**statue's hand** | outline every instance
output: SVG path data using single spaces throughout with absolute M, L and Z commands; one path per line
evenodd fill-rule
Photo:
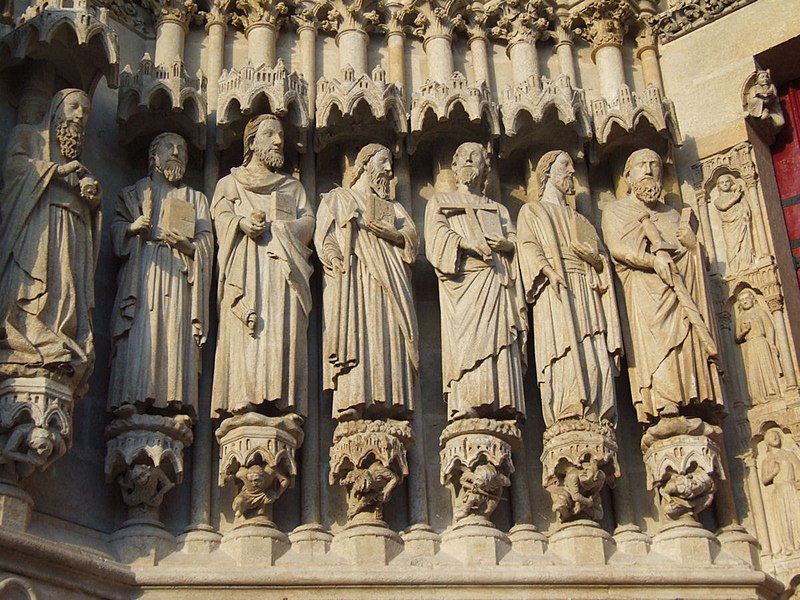
M 515 247 L 512 241 L 500 235 L 494 234 L 490 234 L 486 236 L 486 241 L 491 250 L 503 253 L 510 253 L 514 251 Z
M 683 245 L 690 250 L 695 250 L 697 243 L 697 239 L 695 233 L 689 227 L 684 224 L 680 224 L 676 232 L 676 236 Z
M 671 288 L 673 285 L 673 268 L 674 264 L 671 259 L 661 254 L 656 254 L 654 261 L 654 269 L 663 282 Z
M 149 231 L 152 226 L 152 222 L 150 218 L 143 215 L 137 218 L 129 227 L 130 233 L 134 235 L 139 234 L 143 234 Z
M 382 221 L 369 221 L 366 225 L 367 229 L 376 236 L 396 244 L 400 244 L 403 240 L 402 236 L 397 229 Z
M 73 160 L 63 165 L 59 165 L 56 170 L 56 174 L 60 177 L 65 177 L 71 174 L 75 173 L 80 177 L 87 171 L 85 167 L 77 160 Z
M 98 180 L 90 176 L 85 176 L 79 180 L 79 186 L 81 197 L 93 203 L 98 199 L 100 187 Z
M 334 245 L 327 245 L 324 249 L 322 258 L 324 262 L 338 272 L 343 272 L 343 265 L 344 263 L 342 254 Z
M 479 258 L 483 258 L 491 255 L 491 249 L 487 243 L 483 240 L 474 240 L 462 238 L 459 243 L 459 248 L 468 254 Z
M 256 239 L 262 235 L 266 231 L 268 224 L 266 221 L 258 223 L 249 218 L 246 217 L 240 220 L 239 225 L 240 229 L 249 237 L 252 239 Z
M 566 284 L 562 276 L 551 267 L 549 265 L 543 269 L 543 273 L 547 278 L 551 286 L 555 287 L 557 292 L 560 294 L 561 288 L 566 289 Z
M 581 259 L 595 267 L 602 269 L 602 262 L 599 254 L 588 242 L 574 241 L 574 240 L 570 242 L 570 246 Z
M 188 256 L 194 256 L 195 248 L 191 240 L 178 232 L 170 229 L 163 229 L 163 238 L 169 245 Z

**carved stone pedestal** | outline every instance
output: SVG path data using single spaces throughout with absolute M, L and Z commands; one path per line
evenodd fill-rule
M 527 556 L 543 556 L 548 546 L 548 538 L 533 525 L 529 524 L 520 524 L 514 526 L 509 532 L 508 536 L 512 544 L 513 550 L 518 553 Z
M 335 536 L 332 545 L 332 550 L 345 557 L 356 565 L 385 566 L 403 550 L 403 541 L 400 536 L 389 528 L 386 523 L 380 520 L 370 519 L 362 514 L 355 519 Z
M 190 417 L 183 415 L 169 417 L 157 415 L 137 414 L 134 407 L 128 405 L 117 410 L 115 419 L 106 427 L 107 452 L 105 467 L 106 481 L 119 483 L 124 502 L 129 506 L 128 518 L 123 527 L 133 524 L 148 524 L 154 527 L 164 527 L 159 520 L 160 505 L 167 492 L 182 481 L 183 471 L 183 450 L 193 442 Z
M 315 523 L 298 526 L 288 535 L 292 545 L 292 550 L 311 557 L 318 557 L 327 554 L 330 550 L 333 537 L 326 529 L 319 524 Z
M 243 524 L 228 532 L 222 538 L 221 549 L 235 560 L 238 565 L 274 565 L 276 560 L 290 549 L 291 544 L 288 536 L 276 528 L 275 524 L 265 516 L 256 516 L 248 520 Z
M 36 470 L 43 471 L 64 454 L 71 447 L 72 431 L 73 394 L 68 386 L 47 378 L 10 378 L 0 382 L 0 525 L 25 530 L 29 524 L 34 501 L 17 485 Z
M 652 546 L 653 551 L 686 565 L 708 565 L 712 564 L 720 549 L 720 544 L 714 535 L 695 521 L 688 519 L 667 524 L 654 536 Z
M 620 474 L 617 462 L 617 446 L 612 425 L 607 422 L 597 423 L 582 419 L 556 421 L 544 434 L 544 447 L 542 455 L 543 471 L 543 483 L 551 496 L 554 510 L 562 522 L 584 518 L 599 521 L 603 516 L 601 493 L 604 485 L 613 486 L 615 480 Z
M 123 563 L 135 563 L 143 565 L 156 565 L 175 550 L 175 539 L 173 535 L 165 530 L 161 522 L 145 519 L 130 519 L 112 535 L 110 540 L 114 553 L 119 561 Z
M 276 529 L 271 522 L 274 503 L 287 488 L 293 485 L 297 470 L 295 455 L 304 438 L 300 417 L 294 414 L 282 417 L 268 417 L 254 412 L 227 418 L 215 433 L 220 445 L 219 486 L 223 487 L 232 480 L 238 480 L 239 492 L 232 502 L 237 522 L 251 524 L 250 518 L 259 517 L 259 525 L 256 529 L 271 539 L 277 539 L 276 535 L 288 543 L 288 538 Z M 238 537 L 246 537 L 244 532 L 239 532 Z M 230 535 L 226 534 L 223 546 Z
M 563 524 L 549 539 L 549 545 L 550 549 L 571 564 L 593 566 L 604 566 L 615 550 L 613 538 L 595 522 L 587 519 L 583 519 Z
M 477 565 L 497 565 L 500 561 L 511 549 L 511 541 L 507 535 L 495 527 L 493 523 L 482 516 L 473 515 L 464 518 L 442 534 L 442 551 L 456 558 L 464 564 Z
M 623 553 L 632 555 L 645 556 L 649 551 L 651 543 L 651 539 L 647 534 L 643 533 L 637 525 L 631 524 L 627 524 L 616 527 L 613 536 L 618 551 Z
M 352 524 L 358 520 L 382 522 L 383 508 L 390 498 L 393 491 L 408 474 L 406 450 L 415 440 L 408 422 L 391 420 L 385 421 L 356 420 L 339 423 L 334 433 L 334 444 L 330 451 L 331 466 L 329 479 L 331 485 L 338 483 L 347 489 L 348 505 L 348 518 Z
M 761 569 L 760 550 L 760 545 L 757 539 L 747 531 L 743 526 L 733 524 L 725 527 L 716 532 L 716 537 L 721 546 L 722 551 L 726 552 L 747 564 L 755 569 Z
M 441 538 L 429 525 L 417 523 L 405 530 L 400 534 L 407 552 L 411 555 L 417 557 L 421 556 L 432 557 L 440 550 Z
M 196 525 L 191 529 L 186 531 L 177 538 L 177 543 L 180 551 L 189 554 L 209 554 L 219 547 L 222 537 L 218 531 L 209 525 Z
M 716 478 L 724 478 L 718 442 L 721 431 L 719 427 L 711 425 L 698 418 L 677 416 L 663 418 L 644 433 L 641 444 L 644 456 L 648 489 L 658 489 L 663 513 L 672 520 L 684 519 L 691 520 L 711 504 L 716 488 Z
M 512 450 L 521 444 L 521 434 L 515 422 L 473 418 L 454 421 L 445 428 L 440 437 L 441 483 L 450 487 L 453 506 L 454 522 L 469 517 L 479 517 L 490 527 L 488 519 L 502 499 L 503 489 L 510 486 L 510 477 L 514 470 L 512 459 Z

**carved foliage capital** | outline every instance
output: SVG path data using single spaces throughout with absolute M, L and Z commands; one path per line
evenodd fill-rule
M 160 25 L 165 22 L 177 22 L 181 24 L 185 27 L 188 27 L 190 21 L 198 11 L 198 7 L 194 0 L 144 0 L 143 4 L 148 8 L 155 18 L 157 25 Z
M 232 16 L 230 10 L 233 0 L 213 0 L 208 11 L 203 11 L 199 13 L 206 20 L 206 28 L 218 24 L 226 25 L 230 21 Z
M 633 12 L 630 4 L 625 0 L 593 0 L 573 14 L 569 22 L 575 33 L 591 45 L 594 51 L 604 46 L 612 45 L 617 46 L 622 46 L 624 37 L 627 32 Z
M 494 2 L 486 4 L 486 12 L 493 18 L 493 26 L 488 30 L 492 37 L 506 41 L 509 46 L 520 42 L 534 43 L 545 35 L 553 19 L 554 12 L 551 6 L 543 0 L 512 0 L 504 2 Z
M 373 0 L 327 0 L 321 5 L 325 8 L 321 13 L 320 23 L 322 30 L 331 33 L 340 33 L 345 31 L 354 30 L 368 33 L 374 30 L 381 20 L 381 16 L 378 10 L 377 2 Z
M 411 34 L 421 39 L 426 40 L 438 37 L 452 38 L 454 30 L 465 26 L 464 15 L 448 9 L 446 3 L 432 2 L 422 2 L 415 8 L 414 13 L 413 25 L 411 29 Z
M 232 23 L 246 30 L 258 26 L 268 26 L 278 31 L 284 23 L 288 12 L 288 6 L 283 1 L 277 0 L 236 0 L 236 7 L 238 12 L 232 17 Z

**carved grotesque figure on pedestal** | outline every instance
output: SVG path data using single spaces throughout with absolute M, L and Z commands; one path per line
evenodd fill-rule
M 742 349 L 742 354 L 752 405 L 759 405 L 781 396 L 780 378 L 782 374 L 779 351 L 776 344 L 776 336 L 772 318 L 767 310 L 758 304 L 755 292 L 751 288 L 745 287 L 737 295 L 735 318 L 735 339 Z
M 527 301 L 533 304 L 535 357 L 545 423 L 548 428 L 543 456 L 545 485 L 553 497 L 554 507 L 563 521 L 582 516 L 597 519 L 603 517 L 598 495 L 607 479 L 611 484 L 617 472 L 614 433 L 616 418 L 614 383 L 622 342 L 609 261 L 590 222 L 567 204 L 566 196 L 574 193 L 574 168 L 570 156 L 561 150 L 545 153 L 536 169 L 540 197 L 522 208 L 518 220 L 519 259 Z
M 776 87 L 771 78 L 770 70 L 757 70 L 745 80 L 743 95 L 743 102 L 746 115 L 757 131 L 763 135 L 768 143 L 772 142 L 776 134 L 784 126 L 785 121 Z
M 486 150 L 480 144 L 467 142 L 458 147 L 451 162 L 458 188 L 455 192 L 435 194 L 426 207 L 426 253 L 438 276 L 441 314 L 443 386 L 450 420 L 482 421 L 495 419 L 524 420 L 524 397 L 522 380 L 527 327 L 525 305 L 518 270 L 514 231 L 507 208 L 483 195 L 489 166 Z M 459 469 L 460 475 L 448 472 L 442 460 L 442 480 L 457 486 L 457 480 L 473 481 L 469 486 L 493 497 L 497 495 L 497 479 L 484 477 L 473 470 L 484 460 L 477 456 L 462 456 L 460 460 L 449 460 L 449 468 Z M 462 430 L 455 438 L 446 430 L 442 435 L 442 453 L 453 451 L 458 443 L 465 450 L 470 444 L 462 438 L 470 429 L 470 423 L 459 425 Z M 510 458 L 482 454 L 488 462 L 507 477 L 513 469 Z M 481 510 L 466 511 L 485 517 L 492 511 Z M 481 489 L 482 482 L 492 489 Z M 492 427 L 480 427 L 488 432 Z M 460 512 L 456 504 L 453 512 Z
M 41 125 L 18 125 L 11 133 L 6 152 L 4 187 L 0 195 L 0 237 L 3 241 L 0 257 L 0 314 L 3 318 L 0 333 L 0 374 L 3 378 L 26 377 L 46 377 L 66 384 L 79 396 L 83 394 L 94 363 L 94 351 L 91 318 L 94 301 L 94 271 L 99 245 L 101 193 L 98 182 L 80 162 L 89 112 L 89 97 L 82 90 L 66 89 L 56 94 Z
M 177 134 L 164 133 L 157 136 L 149 146 L 149 175 L 120 192 L 112 225 L 112 243 L 115 254 L 122 259 L 112 327 L 114 340 L 108 406 L 123 421 L 136 412 L 146 432 L 163 420 L 179 416 L 184 420 L 197 419 L 197 399 L 201 352 L 208 331 L 213 242 L 210 211 L 205 195 L 181 183 L 187 167 L 188 152 L 185 140 Z M 130 471 L 117 477 L 126 503 L 133 507 L 145 505 L 153 520 L 157 520 L 159 504 L 168 490 L 175 486 L 159 466 L 134 462 L 129 465 Z M 109 444 L 109 461 L 116 446 L 112 440 Z M 135 438 L 148 445 L 151 440 L 144 435 Z M 125 429 L 124 435 L 130 437 L 133 431 Z M 121 467 L 109 467 L 115 472 Z
M 726 250 L 727 264 L 726 274 L 734 275 L 753 266 L 755 259 L 752 214 L 744 191 L 731 173 L 725 173 L 718 178 L 716 184 L 710 195 L 713 204 L 719 216 L 722 227 L 722 232 Z
M 411 442 L 413 437 L 406 421 L 389 421 L 395 425 L 360 420 L 409 419 L 413 412 L 419 368 L 418 335 L 410 268 L 416 259 L 418 238 L 413 221 L 402 205 L 391 197 L 392 159 L 390 151 L 380 144 L 367 144 L 357 155 L 348 187 L 338 188 L 322 197 L 318 215 L 315 241 L 325 272 L 323 346 L 325 388 L 333 391 L 333 417 L 339 421 L 332 450 L 331 478 L 348 488 L 348 515 L 351 519 L 361 513 L 380 519 L 383 505 L 407 472 L 404 443 Z M 345 425 L 345 421 L 356 421 L 353 426 Z
M 662 201 L 662 161 L 652 150 L 638 150 L 628 158 L 623 175 L 630 191 L 626 196 L 608 204 L 603 209 L 602 224 L 605 240 L 614 261 L 626 302 L 627 320 L 624 329 L 633 400 L 641 424 L 666 427 L 661 421 L 669 418 L 671 425 L 653 437 L 661 442 L 655 446 L 642 444 L 650 460 L 648 484 L 659 488 L 662 494 L 679 484 L 664 476 L 685 477 L 694 463 L 684 461 L 677 470 L 662 471 L 670 465 L 658 451 L 671 452 L 675 449 L 665 439 L 671 436 L 699 436 L 706 439 L 710 433 L 678 421 L 698 415 L 714 426 L 724 413 L 717 372 L 717 349 L 709 307 L 702 253 L 694 231 L 691 211 L 687 209 L 682 214 Z M 708 477 L 722 475 L 715 468 L 716 460 L 710 455 L 716 452 L 716 446 L 710 439 L 698 455 L 707 456 Z M 704 503 L 695 502 L 689 514 L 698 512 Z
M 219 244 L 219 274 L 218 291 L 220 319 L 212 402 L 212 417 L 227 418 L 217 433 L 224 459 L 220 465 L 220 485 L 236 476 L 244 487 L 257 485 L 249 476 L 238 477 L 239 469 L 251 469 L 255 466 L 281 471 L 273 476 L 284 483 L 276 493 L 259 496 L 272 503 L 294 478 L 294 451 L 302 441 L 301 423 L 306 413 L 308 389 L 307 327 L 311 303 L 309 250 L 315 223 L 313 210 L 299 181 L 278 171 L 284 163 L 283 147 L 284 135 L 280 121 L 272 115 L 261 115 L 248 122 L 244 134 L 244 163 L 218 182 L 212 204 L 212 214 Z M 236 512 L 247 518 L 254 508 L 261 517 L 271 512 L 242 497 Z M 223 447 L 223 439 L 240 441 L 249 449 L 242 454 L 231 454 L 230 445 Z M 270 440 L 280 440 L 278 452 Z
M 764 432 L 764 454 L 759 464 L 760 481 L 763 485 L 771 536 L 773 553 L 790 554 L 800 546 L 800 524 L 795 517 L 800 496 L 800 457 L 798 457 L 796 445 L 792 444 L 793 448 L 787 448 L 784 442 L 785 436 L 778 427 L 773 427 Z

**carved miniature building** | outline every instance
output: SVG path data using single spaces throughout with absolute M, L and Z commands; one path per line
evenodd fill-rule
M 783 0 L 8 0 L 0 17 L 0 153 L 4 165 L 0 195 L 0 599 L 98 598 L 793 598 L 800 595 L 800 216 L 800 6 Z

